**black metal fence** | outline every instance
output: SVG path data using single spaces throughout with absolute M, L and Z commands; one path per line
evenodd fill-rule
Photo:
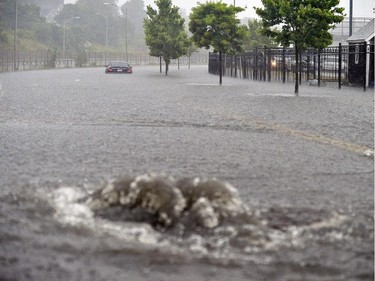
M 65 57 L 50 50 L 41 50 L 37 51 L 19 52 L 15 53 L 11 51 L 0 51 L 0 72 L 35 70 L 53 68 L 87 67 L 104 66 L 114 60 L 127 60 L 132 65 L 159 65 L 159 58 L 150 56 L 147 54 L 130 54 L 126 57 L 125 53 L 103 52 L 84 52 L 80 53 L 66 52 Z M 200 64 L 208 64 L 208 55 L 205 53 L 195 53 L 190 57 L 182 57 L 177 60 L 172 60 L 171 64 L 181 65 Z
M 299 55 L 298 78 L 300 83 L 305 82 L 320 86 L 329 83 L 335 83 L 339 88 L 343 85 L 359 85 L 365 88 L 369 86 L 373 88 L 374 82 L 374 45 L 362 43 L 343 46 L 331 47 L 322 50 L 308 49 Z M 263 81 L 267 81 L 294 82 L 296 78 L 295 73 L 296 67 L 295 52 L 293 48 L 256 48 L 248 52 L 235 56 L 223 55 L 223 75 L 226 76 Z M 210 53 L 209 58 L 209 73 L 219 75 L 219 55 L 215 53 Z

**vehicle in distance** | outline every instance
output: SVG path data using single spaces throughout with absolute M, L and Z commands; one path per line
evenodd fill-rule
M 339 69 L 339 61 L 338 57 L 331 56 L 333 57 L 328 56 L 328 57 L 323 58 L 323 60 L 321 63 L 321 68 L 327 71 L 338 71 Z M 341 64 L 341 70 L 345 70 L 347 67 L 346 62 L 342 61 Z
M 129 74 L 133 73 L 132 67 L 130 66 L 128 62 L 124 61 L 113 61 L 106 65 L 105 72 L 106 73 L 125 73 Z

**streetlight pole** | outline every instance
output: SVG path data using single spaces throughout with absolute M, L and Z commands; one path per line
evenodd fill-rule
M 18 19 L 18 13 L 17 0 L 15 0 L 15 18 L 14 35 L 14 47 L 13 64 L 13 70 L 16 71 L 17 69 L 17 65 L 16 67 L 17 62 L 17 58 L 16 60 L 18 48 L 17 44 L 18 38 L 17 39 Z
M 125 48 L 126 54 L 125 52 L 126 60 L 127 62 L 128 60 L 128 24 L 127 11 L 127 7 L 125 10 L 125 22 L 126 26 L 125 31 Z
M 353 0 L 350 0 L 349 11 L 349 36 L 352 36 L 353 28 L 352 21 L 353 23 Z

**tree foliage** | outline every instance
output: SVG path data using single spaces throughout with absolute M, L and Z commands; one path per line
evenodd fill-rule
M 40 8 L 32 4 L 27 4 L 17 3 L 17 20 L 18 28 L 24 28 L 28 29 L 32 28 L 34 24 L 43 23 L 44 19 L 39 16 L 40 12 Z M 15 0 L 4 0 L 0 2 L 0 29 L 13 29 L 15 24 Z
M 245 30 L 243 26 L 240 26 L 240 22 L 236 17 L 236 13 L 242 12 L 244 9 L 240 7 L 236 7 L 232 5 L 228 5 L 220 1 L 218 2 L 212 2 L 211 1 L 199 5 L 193 8 L 190 17 L 189 29 L 192 34 L 192 39 L 198 47 L 203 47 L 207 49 L 212 47 L 214 52 L 219 53 L 219 81 L 222 85 L 222 53 L 231 54 L 241 52 L 245 35 Z
M 242 49 L 242 41 L 244 37 L 244 29 L 240 27 L 240 21 L 235 17 L 236 13 L 242 12 L 244 9 L 240 7 L 236 7 L 220 2 L 208 2 L 197 6 L 193 8 L 190 17 L 189 29 L 192 34 L 192 38 L 196 45 L 208 49 L 212 47 L 215 52 L 220 52 L 228 54 L 240 52 Z
M 293 44 L 295 49 L 296 57 L 296 80 L 295 93 L 298 94 L 298 58 L 301 51 L 309 47 L 322 48 L 326 47 L 332 43 L 332 36 L 329 31 L 336 24 L 341 22 L 344 18 L 343 12 L 345 8 L 337 7 L 339 0 L 296 0 L 292 1 L 284 0 L 262 0 L 264 8 L 256 8 L 256 12 L 262 20 L 264 34 L 273 38 L 283 46 L 287 47 Z M 270 28 L 278 26 L 278 29 L 272 29 Z
M 171 60 L 187 54 L 189 45 L 188 37 L 184 25 L 185 20 L 181 16 L 179 13 L 179 8 L 175 6 L 172 6 L 172 0 L 157 0 L 155 3 L 158 9 L 153 9 L 151 5 L 148 5 L 146 12 L 147 16 L 144 21 L 144 27 L 146 44 L 149 48 L 151 56 L 162 57 L 166 65 L 166 76 L 168 73 L 168 67 Z
M 144 2 L 141 0 L 129 0 L 122 6 L 128 8 L 128 15 L 125 22 L 125 14 L 120 12 L 120 7 L 117 6 L 118 0 L 79 0 L 73 4 L 65 4 L 62 10 L 55 18 L 55 23 L 46 23 L 46 18 L 40 16 L 41 9 L 38 5 L 43 5 L 43 7 L 55 7 L 57 3 L 61 3 L 61 0 L 17 0 L 17 39 L 19 50 L 27 50 L 54 49 L 61 53 L 63 46 L 64 28 L 65 26 L 66 44 L 67 51 L 82 51 L 84 42 L 88 40 L 96 47 L 104 49 L 106 41 L 106 20 L 108 17 L 109 37 L 109 47 L 113 50 L 124 50 L 126 29 L 127 26 L 129 49 L 133 52 L 143 51 L 146 49 L 142 25 L 145 14 L 144 7 Z M 15 22 L 15 0 L 0 0 L 0 48 L 3 50 L 12 50 Z M 103 3 L 110 3 L 106 5 Z
M 43 45 L 43 44 L 53 48 L 56 46 L 56 37 L 55 35 L 57 31 L 55 25 L 46 23 L 44 18 L 40 16 L 40 7 L 39 7 L 26 1 L 17 0 L 17 29 L 18 45 L 20 49 L 28 49 L 31 47 L 25 44 L 26 42 L 39 41 L 37 45 L 39 47 Z M 13 42 L 16 14 L 16 6 L 14 0 L 2 0 L 0 3 L 0 48 L 3 50 L 8 50 L 13 49 Z M 11 35 L 12 39 L 9 39 Z
M 84 42 L 89 41 L 92 43 L 96 42 L 96 43 L 104 45 L 106 36 L 106 21 L 105 17 L 108 17 L 110 26 L 109 39 L 110 45 L 114 46 L 119 44 L 118 31 L 118 27 L 120 24 L 118 23 L 119 9 L 114 6 L 108 5 L 104 5 L 104 1 L 114 5 L 116 1 L 112 0 L 105 1 L 101 0 L 79 0 L 74 4 L 67 4 L 55 19 L 58 24 L 62 26 L 66 26 L 67 30 L 71 30 L 71 32 L 67 32 L 67 36 L 72 37 L 73 40 L 67 40 L 67 44 L 69 48 L 77 49 L 82 48 Z M 80 19 L 74 19 L 78 17 Z M 113 15 L 115 12 L 113 10 L 117 12 Z
M 130 0 L 120 7 L 116 5 L 117 0 L 79 0 L 74 4 L 66 4 L 60 14 L 56 17 L 56 21 L 61 25 L 73 18 L 78 16 L 80 18 L 68 24 L 70 29 L 72 29 L 72 33 L 77 34 L 76 38 L 78 45 L 82 45 L 87 40 L 94 44 L 100 44 L 104 46 L 106 42 L 106 20 L 108 17 L 108 42 L 109 48 L 125 50 L 124 46 L 125 42 L 126 32 L 128 35 L 128 45 L 131 51 L 135 52 L 141 49 L 145 49 L 143 37 L 143 29 L 138 28 L 142 24 L 143 18 L 145 14 L 144 9 L 144 2 L 141 0 Z M 124 13 L 127 8 L 127 14 Z
M 265 47 L 263 46 L 272 47 L 276 47 L 278 44 L 271 38 L 267 36 L 262 33 L 262 23 L 260 20 L 256 19 L 248 19 L 248 25 L 244 27 L 246 31 L 246 35 L 244 39 L 243 48 L 245 51 L 250 50 L 256 47 Z

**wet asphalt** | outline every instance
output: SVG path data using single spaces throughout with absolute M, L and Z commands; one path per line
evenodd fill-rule
M 27 208 L 14 198 L 27 197 L 40 190 L 47 192 L 61 186 L 100 186 L 104 181 L 123 174 L 141 174 L 152 171 L 178 177 L 193 177 L 216 178 L 228 181 L 238 189 L 243 201 L 253 208 L 284 208 L 341 213 L 358 220 L 373 233 L 374 189 L 374 157 L 366 155 L 374 152 L 374 89 L 351 88 L 319 87 L 301 85 L 299 97 L 294 97 L 294 84 L 271 83 L 224 77 L 222 86 L 218 85 L 219 77 L 207 73 L 207 66 L 180 67 L 172 66 L 168 75 L 160 74 L 158 66 L 135 66 L 133 75 L 105 74 L 103 68 L 90 68 L 34 71 L 0 74 L 0 196 L 4 199 L 1 210 L 2 252 L 1 270 L 8 280 L 27 280 L 27 274 L 17 275 L 16 271 L 26 272 L 24 263 L 38 264 L 30 254 L 25 262 L 12 248 L 21 252 L 23 240 L 31 230 L 29 226 L 13 227 L 26 220 L 43 234 L 43 218 L 48 218 L 50 210 L 39 205 L 39 201 L 27 199 Z M 139 261 L 130 255 L 126 266 L 131 280 L 191 280 L 179 273 L 193 272 L 195 280 L 261 280 L 257 274 L 253 279 L 236 268 L 231 268 L 222 276 L 219 269 L 188 263 L 168 275 L 169 266 L 161 263 L 154 279 L 150 279 L 149 269 L 141 274 L 131 266 Z M 30 280 L 44 275 L 59 280 L 89 280 L 90 270 L 77 274 L 71 273 L 91 260 L 86 254 L 79 254 L 82 261 L 75 264 L 70 273 L 54 275 L 44 267 L 37 274 L 29 273 Z M 51 231 L 46 240 L 46 249 L 53 239 L 80 239 L 84 249 L 90 249 L 82 234 L 53 235 Z M 102 267 L 109 280 L 117 280 L 115 276 L 121 272 L 119 265 L 113 273 L 109 267 Z M 353 280 L 369 280 L 373 275 L 373 268 L 363 268 L 365 274 Z M 29 249 L 39 248 L 42 240 L 25 242 Z M 23 232 L 22 238 L 10 236 L 10 229 Z M 373 249 L 370 253 L 364 266 L 373 262 Z M 49 257 L 57 255 L 55 250 L 42 252 Z M 302 280 L 300 272 L 292 279 L 273 279 L 278 280 Z M 326 256 L 335 260 L 335 251 L 331 250 Z M 267 271 L 263 264 L 258 266 L 259 273 Z M 339 273 L 341 277 L 333 280 L 345 280 L 345 273 Z M 369 236 L 365 245 L 374 245 Z M 100 267 L 100 262 L 94 259 L 93 264 Z M 69 254 L 80 251 L 78 247 Z

